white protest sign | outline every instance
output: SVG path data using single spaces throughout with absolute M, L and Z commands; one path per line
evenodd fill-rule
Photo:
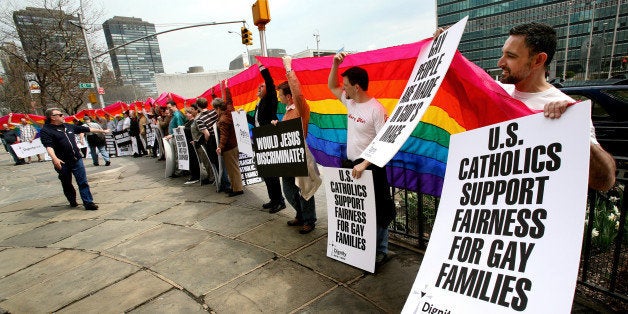
M 45 148 L 42 144 L 40 138 L 37 138 L 31 142 L 22 142 L 15 144 L 11 145 L 16 155 L 20 158 L 24 158 L 40 154 L 48 154 Z
M 174 137 L 176 145 L 177 153 L 178 169 L 183 170 L 189 170 L 189 154 L 188 147 L 185 136 L 184 131 L 184 126 L 180 126 L 174 129 Z
M 403 309 L 403 313 L 419 313 L 437 311 L 445 313 L 515 313 L 524 311 L 531 313 L 569 313 L 572 305 L 578 271 L 585 216 L 590 148 L 590 101 L 571 106 L 560 119 L 547 119 L 541 113 L 454 135 L 451 138 L 443 191 L 431 238 L 415 282 Z
M 380 167 L 384 167 L 396 154 L 417 126 L 436 94 L 448 70 L 461 38 L 468 17 L 467 16 L 434 39 L 428 47 L 420 52 L 411 75 L 399 101 L 388 120 L 367 148 L 362 152 L 361 157 Z
M 249 135 L 248 123 L 246 117 L 246 113 L 243 111 L 235 111 L 231 112 L 233 120 L 233 124 L 235 131 L 238 147 L 239 152 L 248 156 L 254 156 L 250 134 Z
M 374 190 L 372 173 L 369 169 L 364 171 L 359 179 L 351 178 L 351 169 L 322 167 L 322 176 L 324 180 L 325 192 L 327 198 L 328 226 L 328 235 L 327 256 L 345 263 L 373 273 L 375 268 L 376 238 L 376 215 Z

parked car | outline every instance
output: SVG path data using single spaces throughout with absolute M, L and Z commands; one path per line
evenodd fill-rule
M 597 138 L 602 147 L 614 156 L 617 162 L 618 169 L 620 170 L 618 177 L 628 179 L 628 80 L 604 80 L 606 81 L 584 82 L 562 82 L 555 84 L 562 91 L 576 100 L 591 100 L 592 104 L 591 118 L 596 130 Z

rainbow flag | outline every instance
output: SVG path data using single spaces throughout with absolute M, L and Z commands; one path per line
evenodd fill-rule
M 457 133 L 534 113 L 522 103 L 512 98 L 483 70 L 464 58 L 460 53 L 456 53 L 449 70 L 434 100 L 419 124 L 397 154 L 387 165 L 389 180 L 392 186 L 411 190 L 440 197 L 445 172 L 450 136 Z M 346 109 L 326 87 L 333 56 L 294 59 L 292 65 L 302 85 L 303 93 L 312 109 L 307 142 L 318 163 L 324 166 L 339 167 L 346 156 Z M 396 105 L 411 74 L 420 50 L 430 42 L 426 39 L 420 42 L 348 55 L 339 68 L 339 73 L 352 66 L 360 66 L 367 70 L 370 80 L 368 93 L 379 100 L 390 114 Z M 286 80 L 281 58 L 257 58 L 269 69 L 276 85 Z M 255 87 L 262 81 L 258 70 L 249 68 L 245 72 L 255 72 L 258 76 L 240 84 L 247 87 L 247 96 L 241 95 L 243 101 L 234 105 L 244 104 L 246 111 L 254 109 L 256 99 L 250 99 L 251 87 Z

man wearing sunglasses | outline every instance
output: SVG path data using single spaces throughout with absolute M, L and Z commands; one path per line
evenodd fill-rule
M 97 210 L 98 206 L 93 201 L 92 195 L 90 191 L 80 149 L 78 147 L 75 134 L 90 132 L 95 133 L 108 133 L 109 130 L 98 129 L 65 123 L 64 115 L 59 108 L 48 108 L 45 113 L 45 123 L 40 133 L 41 142 L 46 149 L 52 160 L 55 169 L 61 182 L 64 194 L 69 202 L 71 207 L 77 207 L 76 195 L 76 191 L 72 184 L 72 175 L 74 175 L 78 186 L 81 199 L 86 210 Z

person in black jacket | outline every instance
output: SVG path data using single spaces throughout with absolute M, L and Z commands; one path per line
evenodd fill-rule
M 83 204 L 86 210 L 97 210 L 98 206 L 93 202 L 93 198 L 89 187 L 81 153 L 78 147 L 75 135 L 88 132 L 97 133 L 108 133 L 109 130 L 98 129 L 82 126 L 64 123 L 63 113 L 57 108 L 48 108 L 45 113 L 45 123 L 40 132 L 41 141 L 51 158 L 55 169 L 62 184 L 64 194 L 69 202 L 71 207 L 77 207 L 76 192 L 72 184 L 72 174 L 75 177 Z
M 138 151 L 133 154 L 134 159 L 135 158 L 146 155 L 148 154 L 146 150 L 140 137 L 141 132 L 140 127 L 140 119 L 138 116 L 136 111 L 130 109 L 129 113 L 130 123 L 129 131 L 129 135 L 135 138 Z
M 0 136 L 6 149 L 12 157 L 16 165 L 22 165 L 27 163 L 22 158 L 18 158 L 16 154 L 11 145 L 19 142 L 19 137 L 16 131 L 11 129 L 8 124 L 3 124 L 3 130 L 0 131 Z
M 277 113 L 278 99 L 273 80 L 268 69 L 259 63 L 258 64 L 259 68 L 264 81 L 258 88 L 258 96 L 261 98 L 256 107 L 254 116 L 247 115 L 248 122 L 256 127 L 262 126 L 270 124 L 274 120 L 278 120 Z M 283 195 L 282 196 L 280 181 L 279 177 L 264 177 L 270 202 L 263 204 L 263 208 L 268 209 L 270 213 L 275 213 L 285 208 L 286 207 Z

